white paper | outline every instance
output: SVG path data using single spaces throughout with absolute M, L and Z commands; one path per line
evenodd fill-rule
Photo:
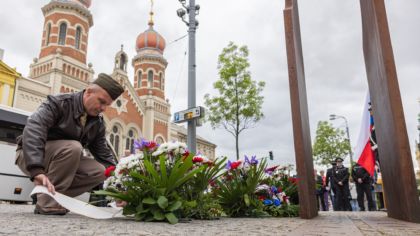
M 35 194 L 40 193 L 48 194 L 50 196 L 62 206 L 72 212 L 81 215 L 91 218 L 96 219 L 107 219 L 119 217 L 124 217 L 122 214 L 122 208 L 103 208 L 97 207 L 71 197 L 55 192 L 55 195 L 51 194 L 46 187 L 37 185 L 32 191 L 31 195 Z

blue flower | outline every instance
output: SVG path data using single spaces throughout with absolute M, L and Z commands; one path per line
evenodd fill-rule
M 280 206 L 281 205 L 281 201 L 278 199 L 274 199 L 273 203 L 274 203 L 275 206 Z
M 275 186 L 271 186 L 271 192 L 275 194 L 279 193 L 278 192 L 277 188 Z
M 250 160 L 247 156 L 246 154 L 245 156 L 245 164 L 252 165 L 256 165 L 258 164 L 258 160 L 256 159 L 256 155 L 252 156 Z
M 251 157 L 250 164 L 253 165 L 257 165 L 258 164 L 258 160 L 256 159 L 256 155 L 255 155 Z
M 273 201 L 269 199 L 265 199 L 263 202 L 264 205 L 272 205 L 273 203 Z
M 226 169 L 230 170 L 231 168 L 231 164 L 232 164 L 230 160 L 228 160 L 228 161 L 225 168 Z

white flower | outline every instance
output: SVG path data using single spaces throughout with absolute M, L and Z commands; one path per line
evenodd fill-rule
M 181 154 L 183 154 L 187 148 L 187 146 L 186 144 L 181 142 L 175 141 L 176 142 L 165 143 L 161 144 L 157 150 L 151 155 L 156 156 L 165 153 L 173 152 L 174 155 Z

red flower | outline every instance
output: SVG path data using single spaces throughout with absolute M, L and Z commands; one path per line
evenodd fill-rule
M 203 162 L 204 159 L 203 158 L 199 156 L 195 156 L 195 158 L 194 156 L 192 160 L 193 162 L 194 163 L 201 162 L 199 163 Z
M 147 142 L 145 145 L 145 147 L 149 149 L 153 149 L 157 147 L 157 143 L 153 141 L 149 141 L 151 142 Z
M 241 162 L 242 161 L 235 161 L 237 162 L 233 162 L 231 163 L 231 167 L 232 171 L 234 169 L 236 169 L 240 166 Z
M 105 171 L 104 173 L 107 178 L 111 176 L 116 167 L 114 166 L 109 166 Z
M 290 181 L 288 182 L 291 182 L 293 184 L 297 184 L 297 180 L 298 182 L 297 178 L 290 177 L 288 180 Z
M 282 192 L 282 188 L 280 187 L 278 187 L 277 190 L 279 193 Z
M 265 197 L 263 196 L 258 196 L 258 198 L 260 201 L 264 201 L 265 199 Z
M 216 185 L 216 181 L 214 180 L 209 180 L 209 184 L 210 186 L 215 187 Z
M 206 161 L 208 162 L 204 162 L 205 165 L 206 163 L 208 167 L 210 167 L 214 166 L 214 162 L 210 160 Z

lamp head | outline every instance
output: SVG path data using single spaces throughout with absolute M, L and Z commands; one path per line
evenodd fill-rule
M 183 18 L 185 16 L 186 12 L 183 8 L 181 8 L 177 10 L 177 13 L 178 17 Z
M 334 120 L 338 117 L 334 114 L 330 114 L 329 119 L 330 120 Z

